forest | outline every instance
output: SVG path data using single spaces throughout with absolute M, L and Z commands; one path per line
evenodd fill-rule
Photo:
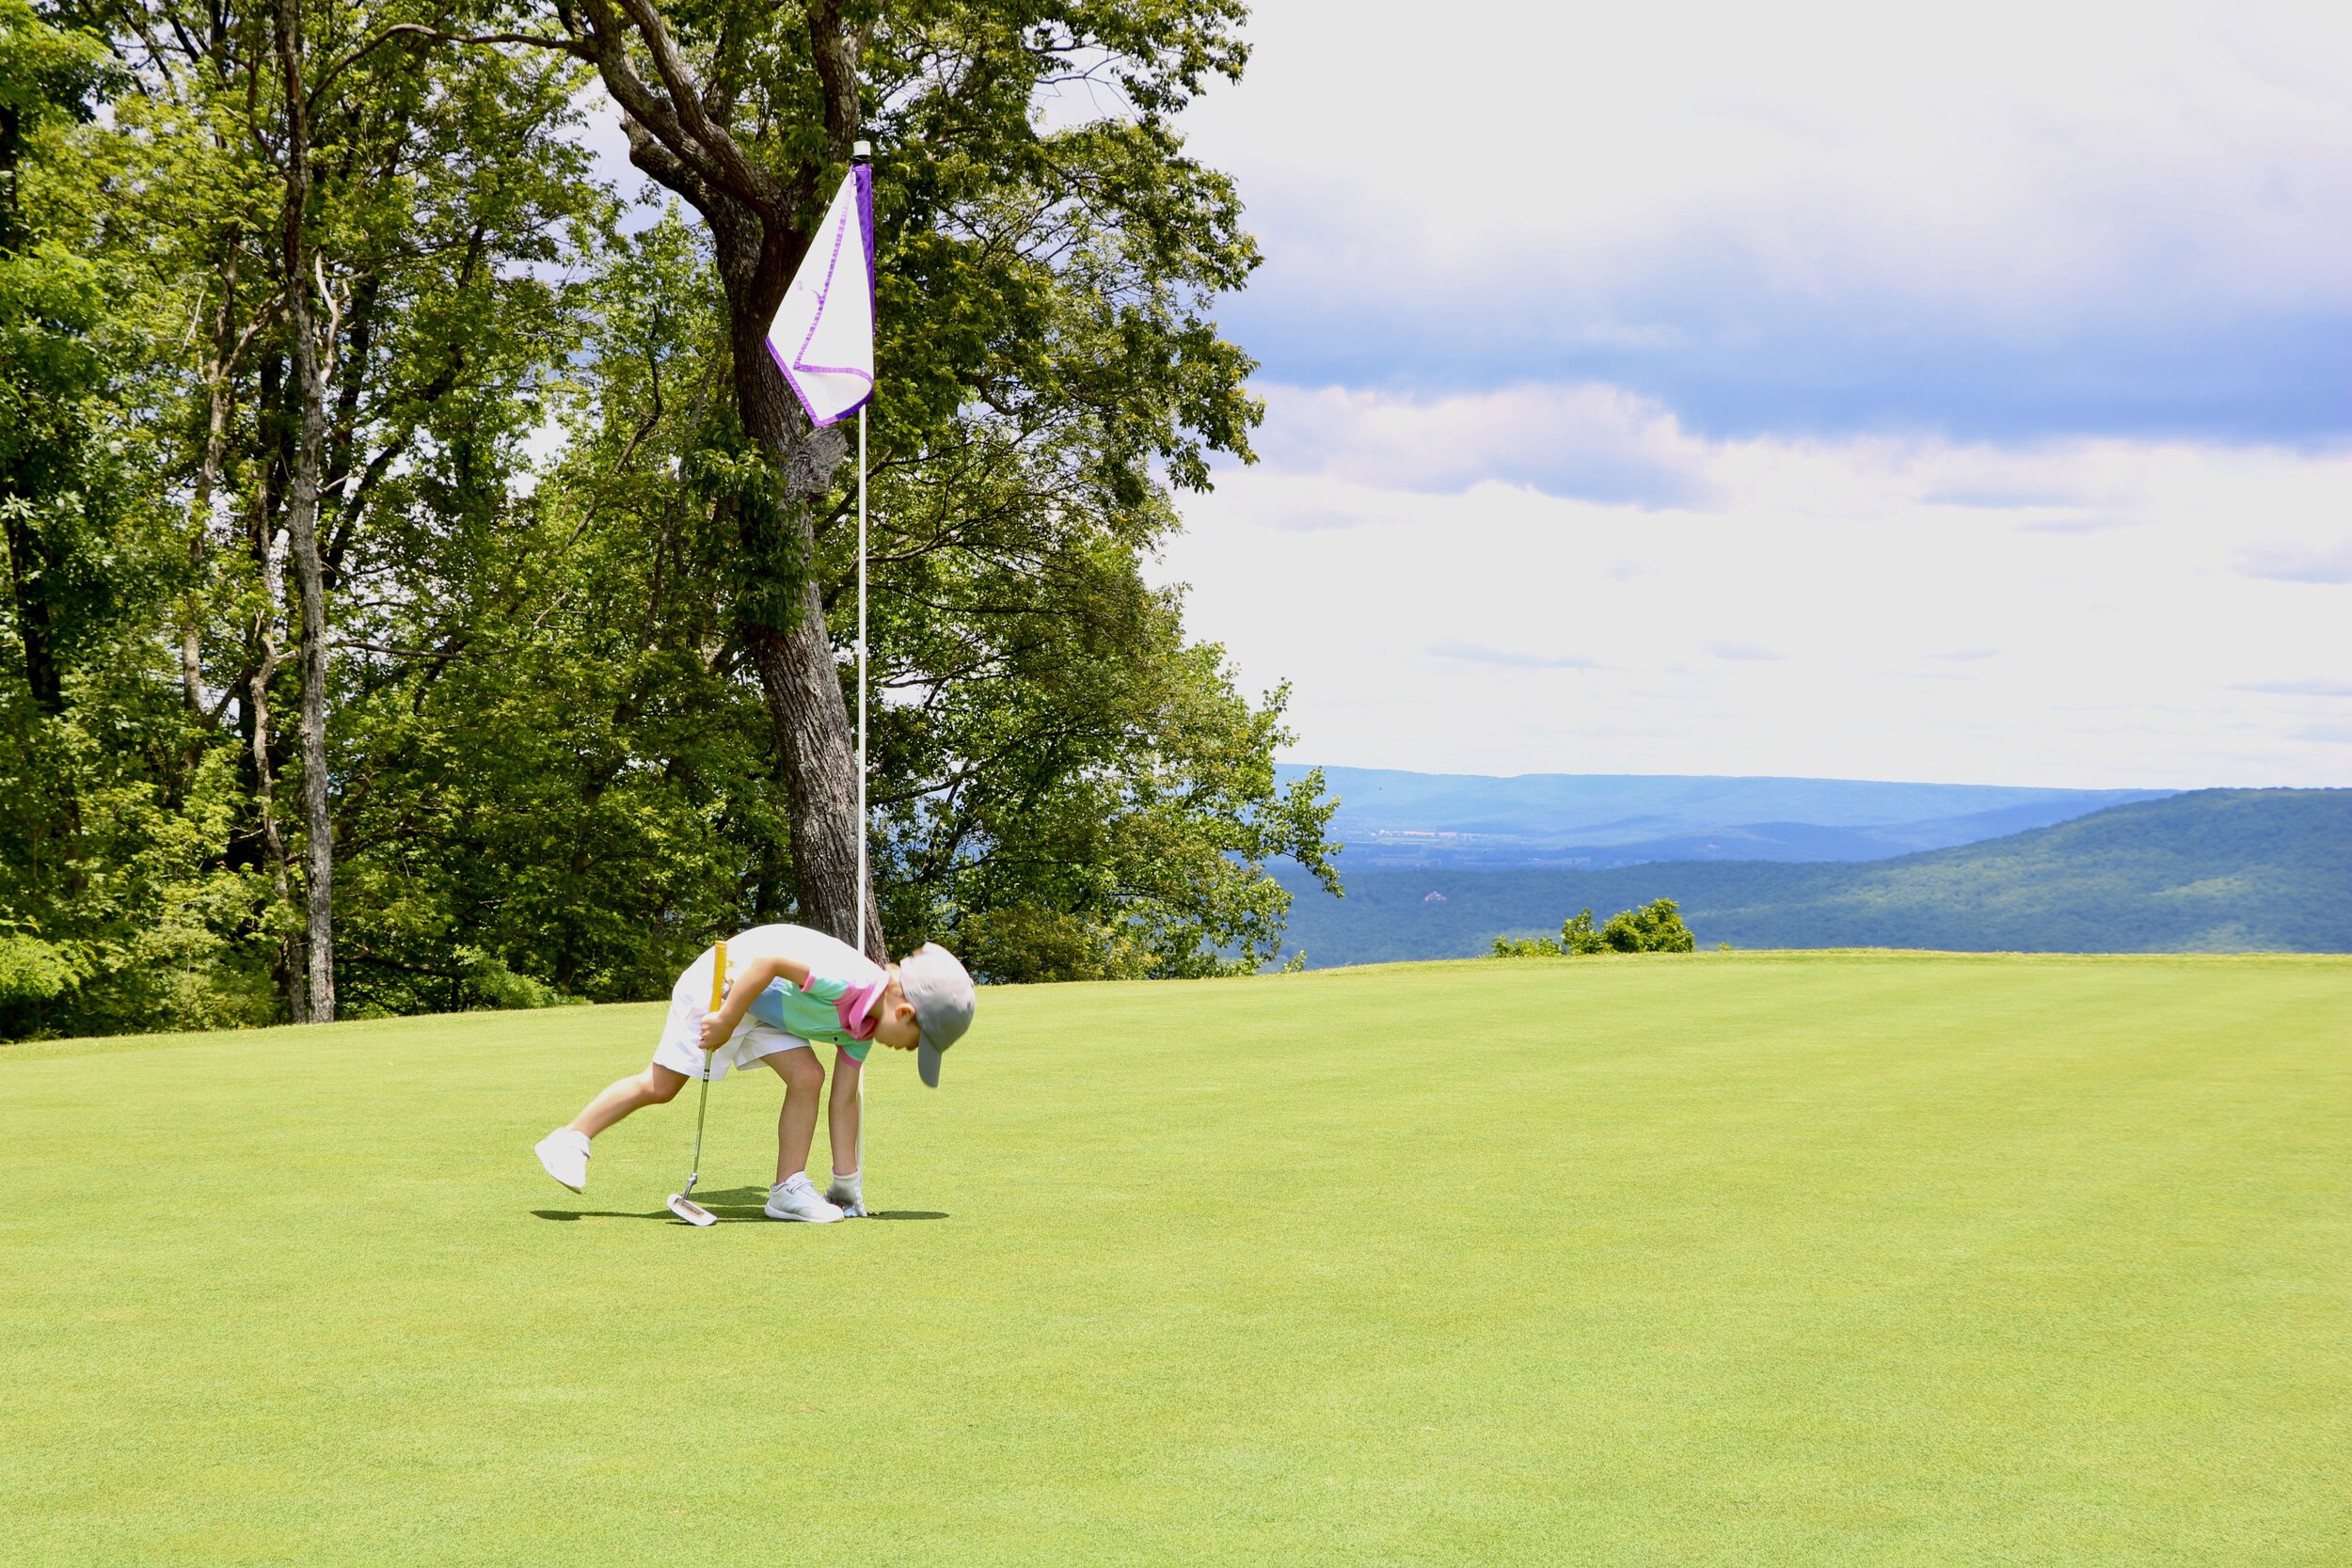
M 840 768 L 851 628 L 853 468 L 841 436 L 774 406 L 757 335 L 857 137 L 873 141 L 880 389 L 871 410 L 873 738 L 867 836 L 880 945 L 943 940 L 994 981 L 1252 972 L 1279 951 L 1291 895 L 1267 868 L 1280 857 L 1337 891 L 1322 778 L 1277 779 L 1286 690 L 1245 691 L 1220 648 L 1186 638 L 1181 593 L 1152 584 L 1150 559 L 1216 461 L 1247 461 L 1259 409 L 1213 309 L 1257 263 L 1232 182 L 1186 156 L 1175 116 L 1206 83 L 1245 64 L 1229 0 L 1126 5 L 560 4 L 548 12 L 482 0 L 148 0 L 84 6 L 0 0 L 0 494 L 8 575 L 0 625 L 0 1039 L 651 997 L 715 934 L 846 908 Z M 619 121 L 633 172 L 600 175 L 592 133 Z M 1039 112 L 1074 91 L 1101 108 L 1083 119 Z

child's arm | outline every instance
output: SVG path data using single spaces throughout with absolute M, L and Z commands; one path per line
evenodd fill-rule
M 754 999 L 774 980 L 780 977 L 799 988 L 807 985 L 811 973 L 805 965 L 783 957 L 751 960 L 729 988 L 723 1006 L 706 1019 L 702 1031 L 702 1047 L 707 1051 L 713 1050 L 732 1035 Z

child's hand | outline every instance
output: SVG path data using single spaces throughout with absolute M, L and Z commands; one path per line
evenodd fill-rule
M 707 1052 L 712 1051 L 725 1042 L 733 1028 L 717 1013 L 706 1017 L 701 1026 L 701 1048 Z

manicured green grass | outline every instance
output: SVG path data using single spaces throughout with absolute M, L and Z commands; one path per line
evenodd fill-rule
M 767 1073 L 718 1086 L 705 1166 L 723 1225 L 691 1231 L 660 1207 L 684 1174 L 691 1101 L 646 1113 L 602 1139 L 584 1199 L 547 1182 L 528 1146 L 649 1049 L 660 1009 L 632 1006 L 0 1053 L 0 1557 L 12 1565 L 1192 1564 L 2343 1565 L 2352 1362 L 2352 961 L 1715 955 L 1331 971 L 1252 981 L 993 990 L 935 1095 L 898 1059 L 874 1086 L 868 1186 L 885 1219 L 818 1228 L 759 1222 L 779 1088 Z

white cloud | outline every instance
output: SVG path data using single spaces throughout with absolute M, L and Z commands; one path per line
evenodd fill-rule
M 2341 426 L 2340 372 L 2311 362 L 2310 320 L 2343 327 L 2352 305 L 2352 6 L 2266 0 L 2223 8 L 2190 0 L 1992 0 L 1960 8 L 1808 0 L 1770 7 L 1707 0 L 1596 8 L 1461 0 L 1438 17 L 1400 0 L 1278 1 L 1252 13 L 1252 62 L 1240 87 L 1215 90 L 1186 119 L 1194 150 L 1236 175 L 1269 262 L 1234 314 L 1278 375 L 1368 379 L 1594 374 L 1661 389 L 1708 428 L 1768 428 L 1817 393 L 1845 429 L 1888 414 L 1972 429 L 2052 410 L 2096 413 L 2090 429 L 2200 428 L 2198 418 L 2313 420 L 2321 385 Z M 2150 374 L 2201 363 L 2204 376 Z M 1860 404 L 1836 388 L 1867 384 Z
M 2245 576 L 2243 552 L 2331 549 L 2352 488 L 2352 446 L 2322 451 L 2079 438 L 2010 447 L 1912 437 L 1701 439 L 1652 404 L 1603 389 L 1523 388 L 1460 400 L 1270 388 L 1268 464 L 1221 473 L 1216 493 L 1185 501 L 1189 528 L 1162 562 L 1167 578 L 1191 583 L 1187 626 L 1229 647 L 1250 684 L 1293 678 L 1299 760 L 1440 770 L 1776 773 L 2086 786 L 2351 783 L 2342 744 L 2308 699 L 2342 674 L 2348 598 L 2339 590 Z M 1474 478 L 1406 438 L 1416 428 L 1476 435 L 1490 424 L 1528 445 L 1580 451 L 1625 432 L 1691 501 L 1672 505 Z M 2093 531 L 2049 531 L 2052 518 L 2095 515 L 2119 526 Z M 1346 530 L 1299 529 L 1300 517 L 1354 519 Z
M 2279 696 L 2337 698 L 2352 697 L 2352 682 L 2324 679 L 2295 679 L 2240 683 L 2233 686 L 2233 689 Z
M 1820 0 L 1772 7 L 1697 0 L 1600 8 L 1458 0 L 1439 23 L 1404 0 L 1350 0 L 1349 5 L 1273 4 L 1251 18 L 1252 61 L 1242 89 L 1213 94 L 1191 117 L 1195 146 L 1245 174 L 1253 200 L 1311 214 L 1273 226 L 1339 277 L 1364 263 L 1447 274 L 1524 256 L 1568 288 L 1607 280 L 1664 233 L 1714 234 L 1789 289 L 1836 291 L 1866 279 L 1911 293 L 2004 299 L 2023 313 L 2134 271 L 2137 291 L 2205 298 L 2217 290 L 2342 297 L 2352 245 L 2339 216 L 2352 202 L 2343 147 L 2352 139 L 2352 11 L 2309 1 L 2216 7 L 2192 0 L 1994 0 L 1959 9 Z M 2152 233 L 2175 242 L 2160 277 L 2138 275 Z M 1459 118 L 1397 111 L 1433 90 L 1448 94 Z M 1651 333 L 1652 322 L 1606 322 L 1596 330 Z
M 1579 654 L 1544 654 L 1497 648 L 1468 641 L 1449 639 L 1431 643 L 1427 652 L 1440 658 L 1529 669 L 1598 670 L 1604 668 L 1599 660 Z
M 1613 387 L 1534 385 L 1417 402 L 1372 391 L 1334 388 L 1286 390 L 1282 419 L 1268 423 L 1259 451 L 1270 467 L 1341 476 L 1373 485 L 1405 490 L 1454 491 L 1479 481 L 1531 484 L 1549 492 L 1648 504 L 1689 503 L 1702 499 L 1692 487 L 1701 478 L 1705 450 L 1661 404 Z
M 2280 581 L 2328 584 L 2352 583 L 2352 533 L 2337 539 L 2319 542 L 2304 540 L 2266 540 L 2248 546 L 2236 557 L 2236 569 L 2248 576 Z

